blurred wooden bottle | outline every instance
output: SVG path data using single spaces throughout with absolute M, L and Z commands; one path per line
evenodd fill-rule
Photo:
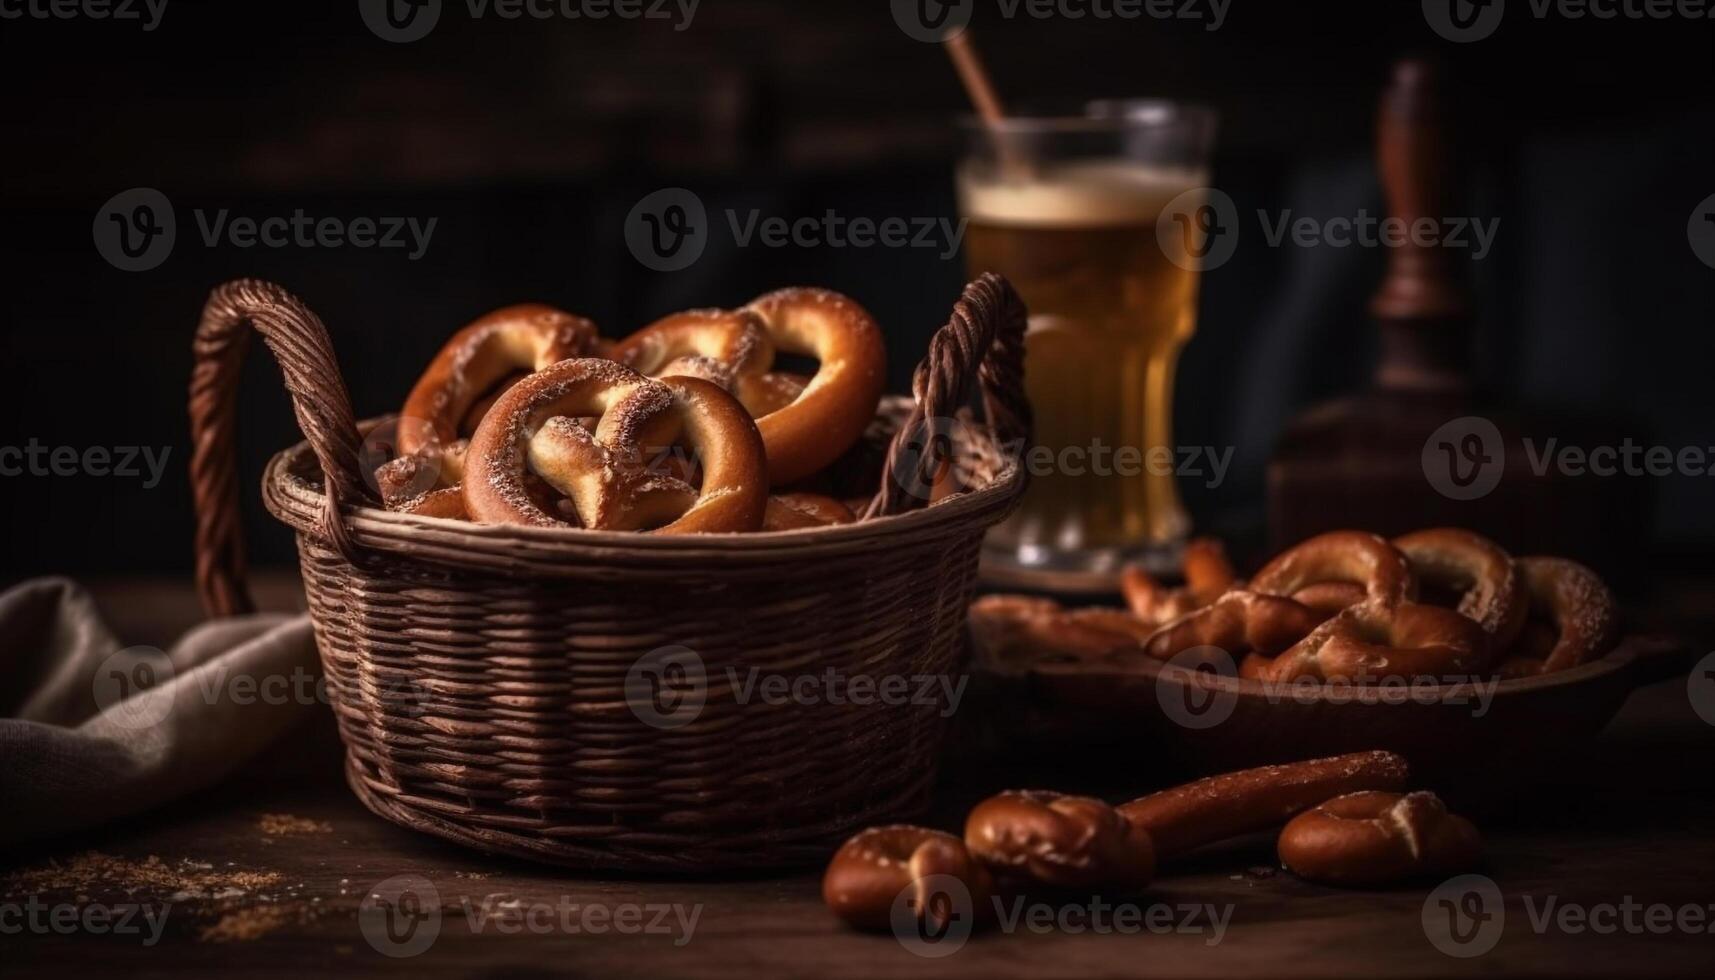
M 1430 525 L 1457 525 L 1479 530 L 1520 554 L 1544 552 L 1578 557 L 1615 576 L 1635 570 L 1649 522 L 1646 481 L 1627 477 L 1570 476 L 1542 463 L 1541 453 L 1549 437 L 1572 446 L 1618 445 L 1621 437 L 1610 423 L 1526 414 L 1485 399 L 1473 388 L 1469 375 L 1473 307 L 1455 249 L 1417 242 L 1410 234 L 1404 244 L 1388 249 L 1388 269 L 1369 309 L 1381 332 L 1379 361 L 1369 389 L 1306 411 L 1286 425 L 1267 472 L 1270 547 L 1279 550 L 1316 533 L 1342 527 L 1361 527 L 1390 535 Z M 1461 212 L 1449 208 L 1452 134 L 1438 71 L 1426 61 L 1399 62 L 1379 105 L 1378 165 L 1390 215 L 1409 230 L 1422 220 L 1445 230 L 1444 218 Z

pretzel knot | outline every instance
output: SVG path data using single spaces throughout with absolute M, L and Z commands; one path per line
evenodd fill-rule
M 760 435 L 740 404 L 715 384 L 689 376 L 652 380 L 611 361 L 590 358 L 561 361 L 524 379 L 502 395 L 476 429 L 467 456 L 463 497 L 473 520 L 482 523 L 568 527 L 530 487 L 525 475 L 532 474 L 570 501 L 583 527 L 604 530 L 653 530 L 659 533 L 753 531 L 760 528 L 767 501 L 766 472 Z M 687 447 L 703 473 L 699 489 L 654 462 L 659 453 L 680 445 Z M 598 416 L 593 434 L 576 420 Z
M 674 314 L 651 324 L 612 346 L 606 355 L 646 375 L 662 377 L 688 373 L 714 382 L 732 392 L 757 421 L 766 449 L 769 479 L 776 485 L 792 482 L 823 469 L 854 444 L 874 417 L 885 380 L 885 354 L 880 328 L 866 311 L 849 297 L 824 289 L 788 288 L 764 295 L 738 310 L 703 309 Z M 778 351 L 817 358 L 819 365 L 813 378 L 772 369 Z
M 1452 610 L 1417 603 L 1368 600 L 1348 608 L 1311 631 L 1309 635 L 1269 663 L 1260 665 L 1249 657 L 1240 674 L 1279 683 L 1307 679 L 1365 684 L 1387 679 L 1454 678 L 1471 676 L 1487 668 L 1493 647 L 1480 625 Z
M 1400 793 L 1367 791 L 1340 796 L 1297 816 L 1283 828 L 1278 841 L 1279 858 L 1288 869 L 1309 880 L 1346 885 L 1378 885 L 1429 875 L 1446 875 L 1468 870 L 1481 859 L 1481 839 L 1475 827 L 1465 818 L 1450 813 L 1440 799 L 1430 792 Z
M 1115 808 L 1100 800 L 1043 791 L 1007 791 L 987 799 L 971 811 L 966 821 L 965 842 L 971 853 L 992 869 L 1024 876 L 1042 884 L 1057 887 L 1102 887 L 1143 888 L 1152 879 L 1155 867 L 1154 849 L 1148 833 L 1124 818 Z
M 966 915 L 981 919 L 989 912 L 993 881 L 988 871 L 973 859 L 962 840 L 950 834 L 914 826 L 898 825 L 867 829 L 849 839 L 832 858 L 823 878 L 824 903 L 839 917 L 857 928 L 879 931 L 889 930 L 899 897 L 910 890 L 906 900 L 916 920 L 943 929 L 957 916 Z M 955 879 L 967 888 L 971 909 L 950 908 L 941 889 L 945 878 Z

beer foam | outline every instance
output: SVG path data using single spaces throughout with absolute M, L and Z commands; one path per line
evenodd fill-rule
M 1036 226 L 1066 226 L 1119 225 L 1153 223 L 1168 202 L 1181 193 L 1204 185 L 1207 176 L 1202 170 L 1146 166 L 1121 160 L 1061 165 L 1016 178 L 973 179 L 969 174 L 960 174 L 959 193 L 961 212 L 978 222 Z

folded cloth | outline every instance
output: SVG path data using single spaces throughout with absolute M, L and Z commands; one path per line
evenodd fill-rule
M 318 706 L 319 667 L 309 619 L 305 615 L 257 614 L 210 621 L 186 633 L 169 652 L 123 645 L 104 622 L 87 591 L 72 581 L 54 578 L 29 581 L 0 594 L 0 844 L 11 844 L 87 828 L 154 807 L 214 782 L 237 768 Z

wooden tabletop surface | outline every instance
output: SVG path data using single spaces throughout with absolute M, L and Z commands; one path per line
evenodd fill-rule
M 1311 885 L 1276 870 L 1269 839 L 1244 842 L 1164 874 L 1145 895 L 1026 908 L 1013 927 L 915 951 L 893 936 L 858 935 L 841 927 L 820 904 L 818 871 L 717 879 L 630 879 L 579 874 L 486 856 L 395 827 L 365 811 L 343 785 L 331 714 L 320 714 L 240 776 L 145 819 L 0 856 L 0 959 L 10 976 L 155 976 L 197 971 L 272 976 L 322 974 L 678 976 L 1153 976 L 1698 975 L 1715 970 L 1715 729 L 1698 719 L 1682 678 L 1642 688 L 1580 761 L 1541 777 L 1527 800 L 1486 819 L 1488 898 L 1466 887 L 1432 894 L 1435 883 L 1381 892 L 1343 891 Z M 186 587 L 130 583 L 99 590 L 128 639 L 162 643 L 196 615 Z M 1022 778 L 989 770 L 950 773 L 937 824 L 954 828 L 961 802 Z M 365 897 L 411 875 L 419 914 L 391 920 Z M 1148 788 L 1147 746 L 1135 756 L 1085 760 L 1110 772 L 1136 772 L 1131 789 Z M 259 590 L 272 606 L 295 601 L 289 579 Z M 66 925 L 93 909 L 115 923 Z M 1073 759 L 1057 777 L 1080 782 Z

